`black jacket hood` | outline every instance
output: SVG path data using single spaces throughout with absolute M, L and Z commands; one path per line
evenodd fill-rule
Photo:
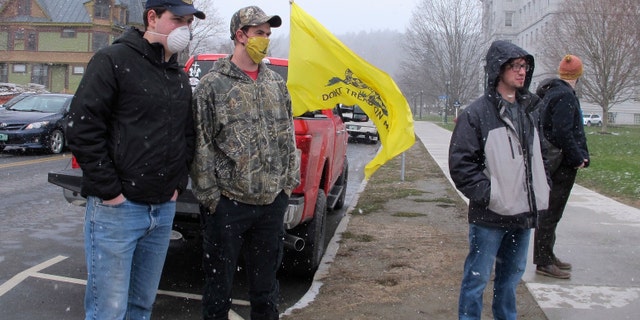
M 525 82 L 523 88 L 518 91 L 524 94 L 528 93 L 534 70 L 534 57 L 521 48 L 508 41 L 499 40 L 492 43 L 486 55 L 486 61 L 485 72 L 487 76 L 487 85 L 485 89 L 486 93 L 492 96 L 496 89 L 500 74 L 501 67 L 511 60 L 519 58 L 524 58 L 530 67 L 529 71 L 526 74 Z

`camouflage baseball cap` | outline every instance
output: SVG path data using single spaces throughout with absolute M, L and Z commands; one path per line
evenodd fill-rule
M 272 28 L 278 27 L 282 24 L 282 20 L 278 15 L 274 15 L 270 16 L 266 15 L 263 10 L 256 6 L 248 6 L 237 11 L 231 18 L 230 27 L 231 39 L 234 39 L 236 31 L 246 26 L 257 26 L 268 22 Z

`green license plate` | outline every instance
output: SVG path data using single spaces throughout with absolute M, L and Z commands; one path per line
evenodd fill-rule
M 6 134 L 0 134 L 0 141 L 7 141 L 8 139 L 8 135 Z

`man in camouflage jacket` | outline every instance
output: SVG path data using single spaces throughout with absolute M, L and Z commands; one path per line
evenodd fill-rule
M 231 303 L 231 290 L 238 257 L 244 242 L 247 249 L 244 253 L 250 288 L 251 319 L 278 319 L 279 314 L 277 309 L 278 289 L 276 274 L 282 258 L 284 230 L 283 221 L 291 192 L 300 182 L 290 97 L 284 80 L 262 62 L 272 27 L 281 26 L 280 16 L 268 16 L 257 7 L 247 7 L 236 12 L 231 20 L 231 36 L 235 46 L 233 54 L 216 62 L 210 72 L 202 78 L 194 94 L 194 118 L 196 130 L 196 150 L 191 171 L 194 192 L 202 206 L 203 236 L 203 265 L 205 273 L 205 284 L 203 298 L 203 319 L 227 319 Z

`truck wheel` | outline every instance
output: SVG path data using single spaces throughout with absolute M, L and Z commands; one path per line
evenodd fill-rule
M 305 239 L 305 246 L 303 250 L 297 253 L 291 264 L 292 271 L 298 275 L 307 276 L 313 276 L 319 265 L 325 250 L 324 246 L 326 229 L 326 214 L 327 210 L 326 197 L 323 190 L 319 190 L 314 212 L 314 218 L 309 222 L 301 226 L 295 233 L 299 236 Z
M 348 184 L 348 161 L 345 159 L 344 165 L 343 172 L 336 183 L 338 185 L 343 187 L 342 191 L 333 209 L 335 210 L 340 209 L 344 207 Z

